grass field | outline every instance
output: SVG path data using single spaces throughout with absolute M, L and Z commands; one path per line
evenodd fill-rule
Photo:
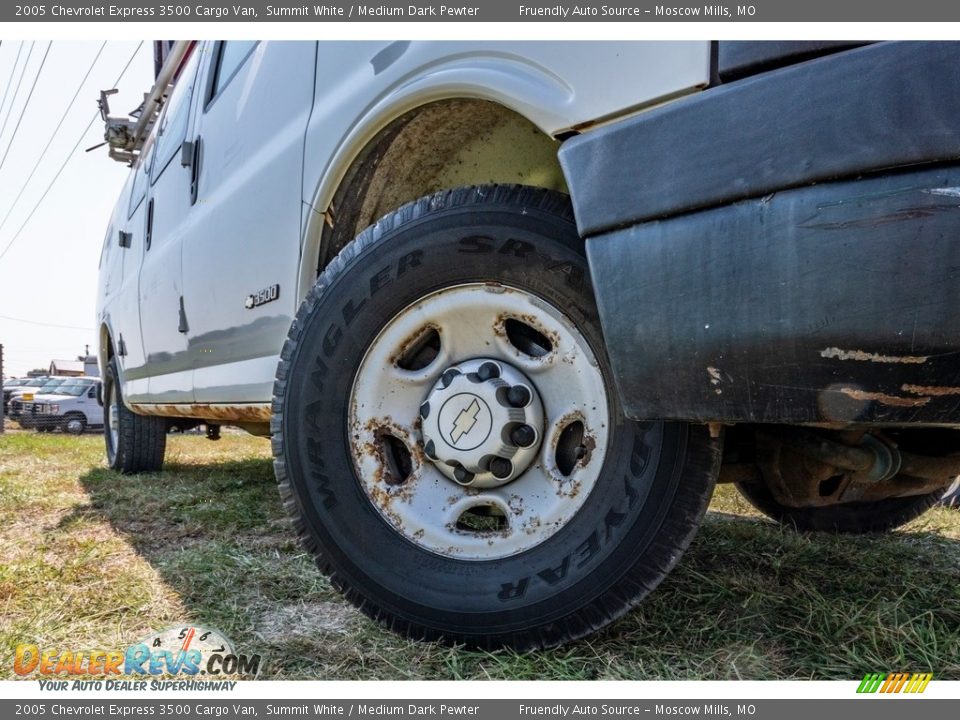
M 189 621 L 221 629 L 244 652 L 264 655 L 263 679 L 859 679 L 867 672 L 932 671 L 936 678 L 960 679 L 960 512 L 937 508 L 897 533 L 885 536 L 845 537 L 794 534 L 758 516 L 730 487 L 719 488 L 699 536 L 671 576 L 638 609 L 600 635 L 556 650 L 522 655 L 509 652 L 486 653 L 406 641 L 382 630 L 340 599 L 298 546 L 279 503 L 266 440 L 228 433 L 217 444 L 196 436 L 171 436 L 164 473 L 128 478 L 102 468 L 102 438 L 13 432 L 0 439 L 0 678 L 11 678 L 13 649 L 21 641 L 61 647 L 124 647 L 151 632 Z

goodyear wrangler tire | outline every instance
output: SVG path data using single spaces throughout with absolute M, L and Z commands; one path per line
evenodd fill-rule
M 538 648 L 556 645 L 600 629 L 635 605 L 665 577 L 691 540 L 706 509 L 718 471 L 720 446 L 702 426 L 625 420 L 614 392 L 583 250 L 566 195 L 519 186 L 485 186 L 444 192 L 404 206 L 362 233 L 325 269 L 299 310 L 282 353 L 275 384 L 272 427 L 275 469 L 284 501 L 303 542 L 338 589 L 366 614 L 404 635 L 480 647 Z
M 166 439 L 166 422 L 164 418 L 136 415 L 124 405 L 116 361 L 113 357 L 109 362 L 103 379 L 104 435 L 107 463 L 110 468 L 127 474 L 162 470 Z

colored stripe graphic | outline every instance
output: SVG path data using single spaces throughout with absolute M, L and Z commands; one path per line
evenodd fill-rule
M 857 690 L 857 693 L 875 693 L 879 687 L 883 678 L 883 675 L 879 673 L 867 673 Z
M 858 687 L 856 692 L 869 694 L 878 692 L 884 694 L 907 693 L 914 694 L 923 693 L 932 678 L 932 673 L 911 673 L 892 672 L 885 675 L 881 673 L 867 673 Z

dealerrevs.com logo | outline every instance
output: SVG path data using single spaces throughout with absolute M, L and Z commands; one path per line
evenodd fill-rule
M 42 648 L 35 644 L 21 644 L 17 646 L 14 659 L 14 671 L 18 676 L 40 679 L 66 678 L 79 676 L 129 679 L 133 680 L 163 677 L 215 680 L 231 677 L 254 678 L 260 670 L 261 655 L 237 654 L 232 643 L 222 634 L 214 630 L 196 626 L 179 626 L 151 636 L 124 649 L 98 649 Z M 115 682 L 108 689 L 142 689 L 146 682 L 138 682 L 136 686 L 128 687 L 129 683 Z M 65 689 L 66 683 L 58 683 L 53 689 Z

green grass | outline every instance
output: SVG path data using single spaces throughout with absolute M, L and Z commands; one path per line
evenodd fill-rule
M 21 641 L 64 647 L 123 647 L 156 631 L 188 621 L 219 628 L 243 651 L 266 657 L 261 677 L 276 679 L 860 679 L 865 672 L 930 671 L 938 678 L 960 679 L 960 513 L 937 508 L 896 533 L 884 536 L 798 535 L 758 516 L 730 487 L 719 488 L 703 528 L 675 571 L 638 609 L 602 633 L 559 649 L 539 653 L 477 652 L 403 640 L 381 629 L 343 601 L 298 545 L 278 500 L 266 441 L 229 432 L 216 444 L 197 436 L 171 436 L 165 472 L 128 478 L 102 468 L 100 438 L 13 432 L 0 439 L 0 678 L 12 677 L 12 650 Z

